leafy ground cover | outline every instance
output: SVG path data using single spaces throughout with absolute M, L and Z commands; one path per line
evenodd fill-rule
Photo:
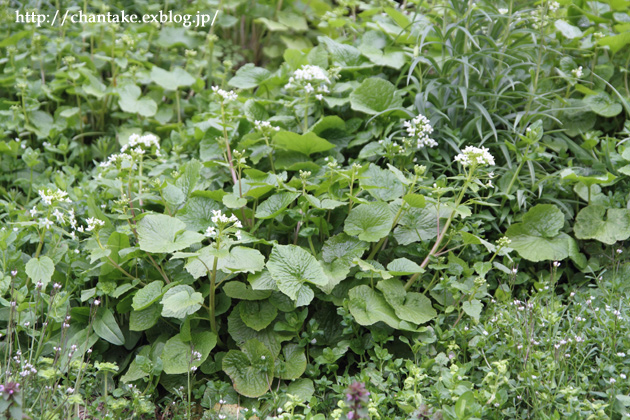
M 13 6 L 1 9 L 0 189 L 2 204 L 0 239 L 0 417 L 42 419 L 264 419 L 617 419 L 630 416 L 630 269 L 625 242 L 629 237 L 630 113 L 630 5 L 621 1 L 530 2 L 440 1 L 236 2 L 111 3 L 63 5 L 73 11 L 155 13 L 166 8 L 195 15 L 198 10 L 220 10 L 214 26 L 203 28 L 153 24 L 79 24 L 59 27 L 16 22 Z M 51 12 L 34 1 L 20 11 Z

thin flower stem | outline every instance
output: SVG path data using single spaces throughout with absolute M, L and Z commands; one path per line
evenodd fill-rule
M 424 268 L 428 265 L 430 258 L 436 254 L 443 240 L 448 232 L 450 226 L 456 212 L 453 210 L 450 215 L 438 236 L 432 248 L 419 267 Z M 461 203 L 471 181 L 475 168 L 472 166 L 466 180 L 454 205 L 456 209 Z M 421 274 L 419 271 L 413 275 L 404 286 L 405 290 L 409 290 L 409 289 Z M 439 221 L 439 212 L 437 215 Z

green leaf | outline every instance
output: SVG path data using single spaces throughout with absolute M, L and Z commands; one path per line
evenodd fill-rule
M 555 26 L 557 30 L 561 32 L 564 37 L 568 39 L 580 38 L 583 34 L 581 30 L 578 27 L 574 26 L 563 20 L 559 19 L 555 21 Z
M 425 323 L 437 317 L 437 313 L 433 307 L 429 298 L 422 294 L 414 292 L 406 292 L 400 280 L 393 278 L 392 279 L 382 280 L 377 284 L 377 288 L 382 292 L 385 299 L 394 309 L 396 316 L 403 320 L 417 324 Z
M 373 77 L 364 80 L 350 95 L 351 107 L 354 110 L 366 113 L 366 114 L 375 115 L 387 110 L 401 107 L 403 101 L 400 93 L 393 84 L 386 80 L 379 78 Z
M 140 99 L 141 91 L 139 87 L 133 84 L 129 84 L 117 89 L 120 98 L 118 103 L 122 111 L 134 114 L 138 114 L 145 117 L 151 117 L 155 115 L 158 109 L 157 105 L 153 99 L 145 97 Z
M 558 233 L 564 224 L 564 216 L 560 210 L 555 205 L 547 204 L 540 204 L 533 207 L 524 215 L 522 223 L 517 223 L 512 225 L 507 229 L 506 234 L 511 240 L 511 247 L 517 251 L 522 257 L 535 262 L 549 260 L 561 260 L 566 258 L 570 255 L 571 243 L 574 240 L 564 233 Z
M 135 310 L 131 311 L 129 321 L 129 329 L 132 331 L 144 331 L 152 327 L 156 324 L 159 319 L 161 315 L 161 309 L 160 305 L 156 303 L 144 309 L 140 310 Z
M 627 31 L 616 35 L 608 36 L 601 38 L 596 41 L 596 44 L 610 47 L 610 48 L 613 53 L 617 53 L 619 51 L 627 45 L 630 44 L 630 31 Z
M 595 239 L 608 245 L 612 245 L 618 241 L 622 241 L 630 238 L 630 210 L 608 208 L 598 205 L 589 205 L 581 210 L 576 217 L 574 229 L 575 237 L 579 239 Z
M 171 253 L 186 248 L 195 243 L 201 242 L 204 238 L 202 234 L 186 230 L 186 224 L 177 218 L 166 215 L 156 214 L 149 214 L 142 219 L 138 224 L 139 245 L 141 250 L 154 253 Z
M 271 290 L 254 290 L 248 285 L 239 281 L 231 281 L 223 285 L 222 289 L 224 293 L 228 296 L 232 298 L 251 301 L 262 300 L 268 298 L 271 294 Z
M 477 299 L 472 299 L 471 302 L 467 301 L 462 304 L 462 308 L 464 312 L 476 321 L 478 321 L 480 317 L 483 308 L 483 304 Z
M 586 97 L 584 101 L 590 108 L 594 112 L 599 115 L 606 117 L 612 117 L 616 116 L 621 113 L 623 109 L 622 105 L 612 100 L 608 94 L 604 92 L 600 92 L 596 95 L 591 95 Z
M 248 272 L 252 273 L 260 271 L 264 268 L 264 257 L 258 250 L 240 246 L 232 247 L 228 253 L 227 249 L 216 250 L 212 244 L 201 249 L 198 256 L 189 259 L 188 263 L 185 265 L 185 269 L 196 279 L 208 275 L 208 269 L 212 270 L 215 256 L 219 258 L 217 265 L 217 269 L 229 274 L 234 273 Z
M 242 207 L 246 205 L 247 204 L 247 200 L 243 198 L 242 198 L 235 194 L 227 194 L 223 196 L 222 201 L 225 206 L 231 209 L 237 209 Z
M 181 87 L 190 86 L 196 81 L 191 75 L 181 68 L 177 67 L 172 71 L 167 71 L 156 66 L 154 66 L 151 70 L 150 76 L 152 81 L 156 83 L 164 89 L 174 91 Z
M 259 331 L 267 327 L 277 316 L 277 308 L 265 299 L 264 301 L 242 301 L 238 303 L 235 309 L 239 311 L 242 321 L 249 327 L 257 331 Z
M 187 198 L 188 198 L 194 189 L 200 177 L 201 168 L 203 167 L 203 164 L 199 161 L 195 159 L 192 159 L 185 164 L 181 171 L 182 175 L 178 178 L 175 185 L 181 189 Z
M 269 219 L 274 218 L 284 211 L 300 194 L 291 192 L 282 192 L 273 195 L 259 205 L 254 216 L 259 219 Z
M 196 196 L 198 197 L 191 197 L 186 204 L 177 214 L 177 218 L 183 221 L 186 225 L 188 230 L 193 231 L 203 231 L 208 227 L 213 225 L 211 221 L 213 215 L 212 211 L 221 209 L 221 207 L 216 201 L 209 198 Z
M 268 70 L 260 67 L 256 67 L 253 63 L 249 63 L 238 69 L 234 77 L 229 80 L 228 85 L 240 89 L 250 89 L 259 86 L 260 84 L 271 76 L 271 72 Z
M 344 228 L 344 232 L 349 235 L 356 236 L 361 240 L 371 242 L 375 242 L 388 235 L 392 227 L 393 221 L 393 215 L 388 205 L 383 202 L 373 202 L 371 203 L 361 204 L 352 209 L 345 221 Z
M 147 308 L 159 299 L 162 295 L 162 286 L 165 284 L 161 281 L 153 281 L 145 286 L 136 293 L 133 298 L 132 302 L 132 306 L 135 311 L 140 311 Z
M 419 265 L 412 261 L 406 258 L 398 258 L 393 260 L 387 265 L 387 269 L 392 275 L 397 276 L 409 275 L 411 274 L 425 272 Z
M 391 201 L 401 197 L 405 191 L 402 183 L 392 171 L 385 169 L 383 169 L 375 165 L 371 165 L 366 171 L 361 174 L 360 183 L 361 187 L 367 190 L 368 193 L 378 200 L 387 201 Z
M 606 184 L 610 183 L 616 179 L 616 176 L 608 172 L 592 168 L 572 167 L 564 169 L 560 172 L 560 176 L 563 180 L 567 180 L 575 182 L 582 182 L 588 187 L 597 184 Z
M 253 339 L 246 342 L 242 348 L 243 351 L 231 350 L 224 357 L 222 363 L 222 370 L 232 379 L 235 390 L 242 395 L 252 398 L 257 398 L 265 394 L 269 389 L 273 379 L 274 367 L 274 359 L 272 353 L 258 340 Z
M 307 305 L 314 298 L 314 293 L 308 285 L 310 283 L 320 286 L 326 286 L 329 281 L 318 261 L 308 252 L 299 246 L 291 245 L 276 245 L 273 249 L 266 265 L 272 277 L 277 283 L 279 290 L 295 301 L 297 306 Z
M 304 372 L 306 368 L 307 362 L 304 350 L 298 344 L 287 344 L 282 350 L 282 356 L 276 359 L 274 373 L 278 378 L 286 380 L 293 380 L 299 378 Z
M 203 303 L 203 297 L 201 293 L 195 292 L 193 288 L 187 285 L 178 285 L 169 289 L 164 295 L 161 301 L 163 307 L 161 316 L 182 319 L 200 309 Z
M 399 328 L 400 320 L 396 315 L 394 309 L 390 306 L 382 295 L 372 290 L 369 286 L 362 285 L 353 288 L 348 292 L 349 300 L 349 309 L 358 324 L 365 326 L 374 324 L 381 321 L 394 328 Z
M 102 307 L 97 310 L 97 312 L 93 322 L 93 328 L 95 333 L 101 338 L 115 345 L 120 346 L 124 345 L 125 340 L 124 336 L 111 311 L 107 308 Z
M 255 339 L 261 342 L 275 355 L 279 354 L 281 349 L 280 343 L 282 338 L 274 330 L 274 326 L 270 325 L 266 328 L 260 331 L 257 331 L 247 326 L 242 320 L 238 310 L 233 310 L 228 317 L 228 331 L 230 335 L 239 346 L 241 346 L 249 340 Z M 285 297 L 288 301 L 289 298 L 278 292 L 279 295 Z M 293 309 L 293 305 L 291 305 L 291 310 Z
M 328 263 L 333 263 L 339 261 L 349 265 L 356 258 L 360 258 L 369 247 L 367 243 L 344 233 L 340 233 L 327 239 L 322 248 L 322 259 Z
M 355 265 L 353 261 L 360 258 L 369 247 L 367 243 L 344 233 L 341 233 L 327 239 L 322 248 L 322 257 L 323 261 L 322 266 L 329 279 L 328 285 L 321 289 L 326 293 L 331 293 L 334 287 L 346 278 L 350 271 L 350 268 Z
M 199 367 L 207 358 L 210 352 L 216 345 L 217 341 L 217 337 L 215 333 L 207 331 L 192 333 L 192 342 L 184 342 L 180 333 L 172 337 L 164 344 L 161 356 L 164 372 L 168 374 L 183 374 L 188 372 L 192 366 Z M 201 359 L 199 360 L 193 357 L 193 351 L 201 353 Z
M 405 212 L 399 221 L 398 225 L 394 230 L 394 237 L 400 245 L 407 245 L 416 242 L 421 242 L 433 239 L 437 236 L 438 219 L 437 218 L 438 211 L 434 204 L 430 204 L 423 208 L 412 208 Z M 450 211 L 442 206 L 439 212 L 440 219 L 448 218 Z
M 308 132 L 304 134 L 299 134 L 287 131 L 280 131 L 273 136 L 273 143 L 278 147 L 285 150 L 298 152 L 305 155 L 309 156 L 314 153 L 323 152 L 331 149 L 336 146 L 312 132 Z
M 303 378 L 294 381 L 289 384 L 286 393 L 292 395 L 299 397 L 304 401 L 309 401 L 315 393 L 313 380 L 307 378 Z M 322 413 L 314 416 L 312 420 L 326 420 Z
M 404 201 L 412 207 L 417 208 L 424 208 L 426 205 L 425 197 L 419 194 L 412 193 L 408 193 L 410 194 L 407 194 L 403 197 Z
M 318 37 L 318 41 L 322 44 L 324 44 L 326 48 L 329 52 L 334 65 L 344 69 L 365 67 L 365 59 L 363 59 L 359 50 L 353 46 L 340 43 L 328 37 Z
M 51 258 L 46 256 L 42 256 L 38 258 L 31 258 L 27 263 L 25 267 L 25 271 L 28 276 L 34 283 L 41 282 L 43 285 L 42 289 L 45 289 L 50 281 L 55 270 L 55 266 Z

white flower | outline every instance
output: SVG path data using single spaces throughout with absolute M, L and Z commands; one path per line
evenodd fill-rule
M 242 239 L 242 232 L 239 230 L 235 232 L 235 236 L 238 241 L 241 241 Z
M 208 227 L 205 233 L 205 236 L 212 238 L 216 237 L 217 233 L 215 227 Z
M 285 85 L 285 89 L 302 88 L 308 93 L 311 93 L 315 91 L 314 82 L 319 82 L 319 86 L 317 88 L 317 93 L 329 93 L 329 89 L 328 85 L 331 81 L 326 71 L 320 67 L 312 65 L 304 65 L 299 69 L 297 69 L 289 79 L 288 83 Z
M 71 200 L 67 197 L 68 193 L 59 189 L 56 191 L 52 191 L 50 188 L 45 190 L 39 190 L 38 192 L 41 198 L 43 203 L 49 206 L 54 202 L 71 202 Z
M 122 146 L 121 151 L 123 153 L 130 149 L 135 153 L 140 154 L 144 154 L 144 149 L 151 149 L 154 145 L 158 150 L 160 149 L 159 138 L 153 134 L 150 133 L 142 136 L 134 133 L 129 136 L 128 144 Z
M 509 11 L 509 9 L 505 8 L 500 8 L 499 7 L 498 12 L 503 15 L 508 13 Z
M 578 68 L 571 70 L 571 72 L 575 78 L 581 78 L 583 74 L 583 68 L 584 67 L 580 66 Z
M 319 101 L 323 100 L 323 95 L 319 94 L 316 94 L 315 96 L 317 100 L 321 100 Z
M 99 219 L 95 218 L 91 217 L 93 218 L 89 218 L 86 220 L 88 225 L 85 229 L 85 231 L 90 231 L 94 230 L 97 226 L 104 226 L 105 222 Z
M 63 213 L 57 209 L 56 209 L 53 211 L 53 215 L 57 220 L 57 222 L 62 222 L 64 221 L 64 217 Z
M 293 75 L 293 79 L 297 81 L 312 81 L 316 80 L 325 82 L 330 84 L 330 80 L 326 71 L 319 66 L 311 65 L 303 65 L 301 68 L 296 70 Z
M 118 164 L 123 162 L 124 161 L 128 161 L 130 165 L 134 162 L 132 156 L 126 153 L 121 153 L 119 154 L 114 154 L 109 156 L 107 161 L 103 162 L 102 162 L 98 165 L 105 168 L 110 166 L 113 164 Z
M 36 213 L 37 215 L 38 210 L 34 207 L 28 212 L 30 213 L 31 217 L 35 217 Z
M 213 86 L 212 88 L 213 92 L 222 98 L 222 101 L 229 102 L 234 101 L 238 99 L 238 95 L 233 91 L 228 91 L 221 89 L 217 86 Z
M 559 9 L 560 5 L 557 1 L 552 1 L 551 3 L 550 1 L 549 8 L 550 12 L 555 12 Z
M 623 373 L 618 376 L 622 379 L 626 379 L 628 377 Z
M 260 132 L 265 133 L 272 131 L 279 131 L 281 127 L 271 125 L 271 123 L 267 121 L 261 121 L 257 120 L 254 122 L 255 128 L 256 130 Z
M 47 218 L 42 218 L 44 219 L 40 219 L 39 222 L 40 226 L 44 227 L 48 229 L 54 224 L 52 221 Z
M 489 166 L 495 164 L 494 157 L 489 153 L 489 149 L 482 147 L 480 148 L 473 146 L 468 145 L 459 155 L 455 156 L 455 161 L 459 162 L 464 167 L 471 165 L 478 166 Z
M 416 117 L 409 121 L 404 121 L 403 125 L 406 129 L 408 136 L 408 140 L 416 142 L 417 148 L 422 148 L 426 146 L 434 148 L 439 144 L 435 140 L 429 137 L 433 130 L 433 129 L 428 118 L 419 113 Z

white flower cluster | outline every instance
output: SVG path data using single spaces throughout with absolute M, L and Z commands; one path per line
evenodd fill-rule
M 41 198 L 43 203 L 49 206 L 53 204 L 53 202 L 66 202 L 71 203 L 71 200 L 67 197 L 68 193 L 59 189 L 55 192 L 50 189 L 40 190 L 38 192 Z
M 329 93 L 330 91 L 329 87 L 331 81 L 326 71 L 319 66 L 311 65 L 304 65 L 299 69 L 297 69 L 289 79 L 289 82 L 285 85 L 285 89 L 303 89 L 307 94 L 317 92 L 316 97 L 319 101 L 323 99 L 323 93 Z M 312 85 L 317 83 L 320 85 L 316 88 Z
M 575 78 L 581 78 L 583 74 L 583 68 L 584 67 L 580 66 L 578 68 L 571 70 L 571 72 Z
M 129 142 L 121 148 L 121 152 L 124 153 L 129 149 L 133 149 L 132 151 L 138 154 L 144 154 L 143 146 L 146 149 L 151 149 L 154 145 L 157 149 L 157 155 L 160 156 L 159 150 L 160 148 L 159 138 L 153 134 L 148 134 L 140 136 L 141 135 L 133 134 L 129 136 Z
M 85 231 L 93 231 L 95 228 L 104 226 L 105 222 L 99 219 L 93 217 L 86 219 L 88 225 L 85 229 Z
M 459 162 L 464 167 L 472 165 L 475 166 L 489 166 L 495 164 L 494 157 L 489 153 L 489 149 L 483 147 L 479 148 L 474 146 L 467 146 L 462 152 L 455 157 L 455 161 Z
M 217 227 L 210 226 L 206 229 L 205 236 L 212 238 L 216 238 L 221 232 L 225 231 L 228 233 L 233 233 L 228 230 L 233 228 L 240 229 L 242 228 L 242 224 L 240 220 L 234 215 L 228 217 L 219 210 L 212 210 L 212 215 L 211 220 Z M 239 242 L 242 238 L 242 234 L 240 230 L 236 230 L 233 234 Z
M 500 14 L 504 15 L 508 13 L 509 11 L 509 9 L 505 8 L 499 8 L 498 11 Z
M 433 130 L 433 129 L 428 118 L 421 114 L 416 116 L 416 117 L 409 121 L 405 121 L 403 124 L 406 129 L 408 136 L 408 140 L 412 142 L 416 142 L 418 148 L 422 148 L 426 146 L 431 147 L 435 147 L 439 144 L 435 140 L 429 137 Z
M 108 157 L 107 161 L 100 163 L 100 167 L 106 168 L 114 165 L 116 166 L 126 161 L 127 161 L 130 167 L 135 168 L 134 161 L 136 157 L 143 155 L 154 147 L 156 148 L 155 156 L 161 156 L 159 138 L 153 134 L 150 133 L 145 135 L 132 134 L 129 137 L 128 143 L 122 146 L 120 154 L 113 154 Z
M 262 133 L 267 133 L 273 131 L 279 131 L 281 127 L 270 125 L 272 124 L 268 121 L 263 121 L 257 120 L 254 122 L 255 128 L 256 130 Z
M 221 89 L 217 86 L 212 86 L 212 89 L 214 93 L 221 97 L 223 102 L 224 101 L 229 102 L 237 100 L 238 96 L 234 91 L 228 91 Z
M 552 14 L 553 13 L 557 12 L 560 7 L 560 5 L 557 1 L 553 1 L 549 3 L 549 10 Z
M 126 153 L 122 153 L 118 154 L 114 154 L 109 156 L 107 160 L 108 161 L 102 162 L 98 165 L 105 168 L 109 167 L 113 164 L 116 165 L 126 160 L 130 162 L 130 166 L 131 165 L 133 161 L 133 157 L 130 155 Z

